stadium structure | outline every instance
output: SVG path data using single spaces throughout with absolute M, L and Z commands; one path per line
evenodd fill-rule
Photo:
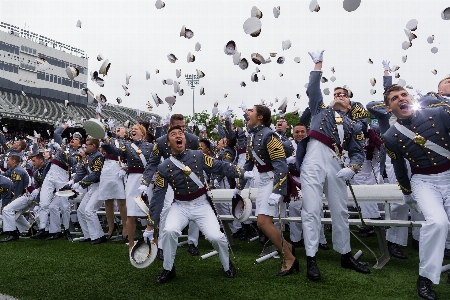
M 82 50 L 15 26 L 1 22 L 0 27 L 0 102 L 1 122 L 3 126 L 23 131 L 35 130 L 43 132 L 52 128 L 57 124 L 69 119 L 75 122 L 76 126 L 82 126 L 81 119 L 88 119 L 95 116 L 95 109 L 98 103 L 95 99 L 88 99 L 89 95 L 82 95 L 81 88 L 87 87 L 88 71 L 88 57 Z M 125 107 L 107 102 L 102 109 L 101 119 L 115 119 L 116 126 L 128 120 L 133 124 L 138 122 L 135 109 Z M 70 80 L 64 70 L 69 66 L 75 66 L 81 73 L 74 80 Z M 36 58 L 43 58 L 51 65 L 44 71 L 40 71 Z M 141 111 L 141 118 L 147 120 L 154 116 L 159 120 L 159 115 Z M 70 105 L 66 108 L 65 101 L 69 100 Z

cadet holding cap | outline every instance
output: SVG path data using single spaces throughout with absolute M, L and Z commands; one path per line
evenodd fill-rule
M 236 276 L 236 271 L 229 258 L 227 238 L 220 230 L 220 226 L 215 214 L 214 206 L 208 197 L 205 185 L 205 173 L 214 173 L 236 178 L 241 178 L 246 175 L 242 169 L 232 164 L 219 161 L 203 154 L 202 150 L 194 150 L 186 149 L 186 140 L 184 128 L 175 125 L 170 128 L 166 137 L 172 155 L 159 165 L 155 181 L 155 190 L 150 202 L 150 216 L 155 223 L 159 222 L 160 216 L 164 205 L 167 189 L 170 184 L 174 191 L 174 201 L 169 209 L 161 243 L 164 251 L 164 257 L 163 270 L 156 280 L 156 284 L 162 284 L 175 277 L 176 273 L 173 262 L 175 257 L 179 236 L 190 221 L 194 221 L 219 254 L 219 257 L 225 272 L 225 276 L 231 278 Z
M 354 259 L 351 253 L 347 203 L 347 189 L 346 184 L 360 168 L 364 158 L 363 151 L 363 136 L 361 123 L 352 121 L 346 114 L 351 108 L 348 92 L 345 88 L 335 88 L 333 106 L 326 107 L 323 102 L 323 98 L 320 88 L 320 84 L 323 55 L 324 50 L 309 54 L 315 64 L 314 71 L 311 71 L 307 91 L 312 118 L 310 128 L 309 141 L 306 145 L 306 153 L 303 159 L 297 155 L 297 160 L 303 160 L 300 167 L 303 203 L 302 216 L 303 231 L 307 260 L 307 277 L 311 280 L 319 280 L 321 276 L 316 261 L 315 255 L 318 250 L 321 221 L 320 215 L 322 208 L 319 200 L 324 192 L 328 200 L 333 226 L 333 249 L 342 254 L 340 265 L 344 268 L 350 268 L 362 273 L 371 273 L 368 268 Z M 341 168 L 340 162 L 335 158 L 342 153 L 342 149 L 348 150 L 350 161 L 349 167 Z

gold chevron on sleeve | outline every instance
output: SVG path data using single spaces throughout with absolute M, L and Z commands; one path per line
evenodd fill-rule
M 213 158 L 209 157 L 211 156 L 205 155 L 204 156 L 204 164 L 211 168 L 212 168 L 213 164 Z
M 158 171 L 156 174 L 156 176 L 155 185 L 161 188 L 164 188 L 165 183 L 164 179 L 165 181 L 164 177 L 162 177 L 159 173 Z
M 101 172 L 103 165 L 103 161 L 102 163 L 101 157 L 97 157 L 94 161 L 93 163 L 92 170 L 94 172 Z
M 153 150 L 152 150 L 154 155 L 157 156 L 159 156 L 159 152 L 158 145 L 155 141 L 153 148 Z
M 272 135 L 271 139 L 267 144 L 267 150 L 271 160 L 273 160 L 281 158 L 286 158 L 283 146 L 280 140 L 276 139 L 274 135 Z

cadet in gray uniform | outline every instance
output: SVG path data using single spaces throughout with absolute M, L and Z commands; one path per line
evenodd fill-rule
M 5 152 L 3 155 L 2 163 L 0 164 L 0 168 L 3 172 L 7 170 L 6 161 L 9 155 L 17 155 L 21 157 L 23 152 L 26 148 L 27 147 L 27 143 L 23 140 L 19 140 L 15 141 L 12 145 L 8 144 L 5 137 L 1 131 L 0 134 L 0 144 L 3 148 Z
M 291 244 L 281 238 L 281 232 L 273 223 L 273 218 L 278 217 L 281 212 L 281 203 L 283 196 L 287 196 L 287 181 L 288 171 L 285 152 L 283 145 L 278 134 L 277 134 L 270 129 L 271 121 L 271 113 L 268 107 L 260 105 L 255 105 L 252 109 L 248 110 L 248 122 L 249 134 L 247 146 L 246 161 L 243 168 L 248 172 L 251 172 L 255 165 L 258 170 L 260 178 L 256 203 L 257 227 L 264 233 L 283 255 L 283 264 L 281 270 L 275 275 L 280 276 L 284 276 L 292 274 L 293 270 L 299 270 L 299 264 L 293 253 L 293 249 Z M 239 194 L 245 185 L 247 180 L 241 180 L 234 193 Z
M 314 71 L 310 72 L 309 85 L 307 91 L 312 118 L 305 157 L 297 157 L 298 161 L 303 159 L 301 166 L 301 177 L 303 204 L 302 213 L 303 233 L 307 258 L 307 277 L 312 280 L 319 280 L 321 276 L 316 262 L 315 255 L 318 249 L 321 222 L 320 213 L 322 208 L 321 204 L 322 192 L 327 197 L 331 215 L 333 228 L 333 249 L 341 254 L 341 267 L 350 268 L 362 273 L 371 273 L 368 268 L 354 259 L 351 253 L 348 218 L 346 181 L 351 179 L 355 173 L 359 171 L 364 158 L 362 144 L 363 136 L 361 124 L 353 121 L 345 114 L 351 108 L 347 90 L 342 88 L 335 88 L 333 107 L 326 107 L 323 102 L 323 98 L 320 88 L 320 82 L 323 56 L 323 52 L 309 53 L 315 64 Z M 343 149 L 348 151 L 350 162 L 349 167 L 341 168 L 340 164 L 336 158 L 336 147 L 340 153 Z
M 12 190 L 14 197 L 9 199 L 12 202 L 8 202 L 8 197 L 2 200 L 3 209 L 2 210 L 6 220 L 4 224 L 4 231 L 8 231 L 11 235 L 2 241 L 6 242 L 18 238 L 19 233 L 27 231 L 30 225 L 23 215 L 20 215 L 15 221 L 15 218 L 8 218 L 11 214 L 15 216 L 14 208 L 16 205 L 15 200 L 19 199 L 23 199 L 22 196 L 28 197 L 28 187 L 30 184 L 30 179 L 26 170 L 20 166 L 21 158 L 17 155 L 13 154 L 8 156 L 7 163 L 8 170 L 2 174 L 12 180 L 13 186 Z M 15 231 L 17 226 L 19 232 Z
M 34 180 L 34 185 L 29 190 L 32 192 L 29 194 L 25 194 L 15 199 L 6 206 L 3 210 L 3 226 L 4 230 L 10 232 L 9 236 L 0 242 L 6 242 L 20 239 L 19 238 L 19 233 L 27 230 L 31 227 L 29 223 L 21 214 L 16 220 L 16 214 L 17 212 L 21 213 L 27 209 L 32 203 L 39 204 L 39 191 L 43 181 L 42 174 L 45 167 L 44 159 L 41 153 L 32 156 L 32 160 L 35 170 L 33 174 Z M 16 232 L 17 227 L 19 232 Z
M 393 85 L 383 94 L 387 110 L 393 113 L 397 118 L 397 122 L 383 135 L 387 153 L 391 159 L 398 182 L 404 195 L 405 203 L 422 210 L 426 223 L 421 227 L 419 255 L 420 259 L 419 274 L 417 282 L 417 293 L 423 299 L 437 299 L 431 283 L 439 284 L 445 244 L 449 228 L 450 204 L 450 153 L 449 149 L 450 137 L 450 108 L 443 106 L 413 111 L 412 107 L 413 101 L 405 89 L 397 85 Z M 409 161 L 412 175 L 411 181 L 408 177 L 405 158 Z
M 167 135 L 164 135 L 155 140 L 153 148 L 149 160 L 142 177 L 142 185 L 147 186 L 152 179 L 162 159 L 168 159 L 172 153 L 170 148 L 167 143 Z M 188 252 L 193 256 L 199 256 L 198 244 L 199 232 L 198 228 L 194 222 L 190 222 L 188 233 L 188 241 L 189 245 Z M 158 239 L 161 243 L 164 233 L 163 229 L 164 229 L 166 217 L 171 204 L 173 202 L 174 196 L 173 190 L 169 187 L 167 190 L 167 194 L 165 198 L 165 204 L 162 213 L 160 225 L 160 235 Z M 197 150 L 199 149 L 198 137 L 190 133 L 185 132 L 186 144 L 186 149 Z M 186 130 L 184 116 L 180 114 L 173 114 L 170 118 L 170 127 L 175 126 L 179 126 L 184 130 Z M 163 255 L 160 243 L 158 243 L 158 257 L 161 259 Z
M 127 224 L 126 222 L 129 245 L 129 252 L 134 245 L 134 238 L 136 227 L 136 217 L 145 217 L 145 214 L 135 202 L 134 197 L 141 196 L 144 191 L 139 190 L 143 172 L 151 153 L 153 144 L 142 141 L 146 134 L 145 127 L 139 124 L 135 124 L 132 128 L 131 135 L 132 142 L 125 142 L 124 145 L 119 148 L 109 142 L 109 139 L 105 139 L 102 148 L 109 154 L 119 156 L 127 160 L 127 172 L 128 174 L 125 186 L 127 213 Z M 151 195 L 152 191 L 149 189 L 144 192 Z
M 91 244 L 99 244 L 107 241 L 96 212 L 103 204 L 103 200 L 99 200 L 98 197 L 100 177 L 104 162 L 104 156 L 99 152 L 100 140 L 88 137 L 85 144 L 86 148 L 86 157 L 82 162 L 81 166 L 77 171 L 73 180 L 68 184 L 71 184 L 73 190 L 81 192 L 87 190 L 77 210 L 77 215 L 84 237 L 83 242 L 91 242 Z
M 79 151 L 82 144 L 82 136 L 78 133 L 74 133 L 68 146 L 63 144 L 62 134 L 65 129 L 69 127 L 67 123 L 62 126 L 55 129 L 54 134 L 54 141 L 53 148 L 56 149 L 56 153 L 50 161 L 45 171 L 46 175 L 40 191 L 39 232 L 31 237 L 40 239 L 48 237 L 45 231 L 45 228 L 49 219 L 49 207 L 54 196 L 54 189 L 58 190 L 65 186 L 70 179 L 70 173 L 72 169 L 76 167 L 81 157 Z M 58 215 L 50 219 L 51 227 L 57 227 L 60 231 L 60 216 Z M 68 198 L 61 196 L 59 200 L 65 202 L 61 204 L 61 208 L 70 207 L 68 204 Z M 56 233 L 57 229 L 53 231 L 51 232 Z
M 12 199 L 13 195 L 12 194 L 14 187 L 14 185 L 11 179 L 2 175 L 0 175 L 0 205 L 2 202 L 9 203 L 10 203 Z M 3 226 L 3 231 L 0 231 L 0 234 L 7 233 L 4 227 Z M 17 233 L 17 235 L 13 233 L 13 235 L 19 236 Z M 15 231 L 15 227 L 13 230 Z
M 220 231 L 220 227 L 214 212 L 207 198 L 207 190 L 205 186 L 204 173 L 216 173 L 235 178 L 242 178 L 244 171 L 235 165 L 218 161 L 206 155 L 200 150 L 190 150 L 185 148 L 186 142 L 184 127 L 174 126 L 168 130 L 167 140 L 171 149 L 172 156 L 164 160 L 158 167 L 155 182 L 155 190 L 150 203 L 150 213 L 152 220 L 156 223 L 160 220 L 161 212 L 164 205 L 167 188 L 170 184 L 174 191 L 174 201 L 170 207 L 168 213 L 162 241 L 161 241 L 164 252 L 163 272 L 157 278 L 156 283 L 161 284 L 176 276 L 175 268 L 173 264 L 176 252 L 178 240 L 182 230 L 188 225 L 189 221 L 194 221 L 219 254 L 220 260 L 224 269 L 226 277 L 235 277 L 236 273 L 228 254 L 228 245 L 225 235 Z

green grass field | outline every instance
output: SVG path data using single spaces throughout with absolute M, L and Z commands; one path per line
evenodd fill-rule
M 186 247 L 178 248 L 175 262 L 177 277 L 168 283 L 160 286 L 154 284 L 155 279 L 162 269 L 162 262 L 156 259 L 152 265 L 145 269 L 136 269 L 129 263 L 126 245 L 112 242 L 94 246 L 78 242 L 70 243 L 65 240 L 49 241 L 26 239 L 20 241 L 0 244 L 1 267 L 0 272 L 0 292 L 21 299 L 194 299 L 383 299 L 417 299 L 415 285 L 418 274 L 418 252 L 410 247 L 403 248 L 408 260 L 393 259 L 381 270 L 371 269 L 372 273 L 366 276 L 340 267 L 340 255 L 332 250 L 327 251 L 319 250 L 317 256 L 318 264 L 322 274 L 322 281 L 312 282 L 306 278 L 306 261 L 304 248 L 297 248 L 296 255 L 300 262 L 300 272 L 286 277 L 276 277 L 280 264 L 280 259 L 271 259 L 260 264 L 253 264 L 262 248 L 257 242 L 250 243 L 236 240 L 233 249 L 237 257 L 238 276 L 232 280 L 225 277 L 217 255 L 203 261 L 189 255 Z M 450 286 L 447 282 L 447 272 L 441 275 L 441 284 L 434 287 L 440 299 L 450 299 Z M 360 261 L 369 261 L 372 266 L 375 261 L 357 240 L 352 239 L 353 253 L 360 249 L 364 250 Z M 199 246 L 202 255 L 213 249 L 208 241 L 201 239 Z M 373 250 L 377 250 L 376 236 L 364 240 Z M 327 238 L 331 246 L 331 234 L 327 232 Z

